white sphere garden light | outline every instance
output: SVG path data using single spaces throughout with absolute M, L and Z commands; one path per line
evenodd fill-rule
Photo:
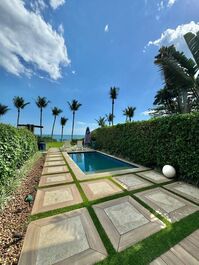
M 167 178 L 171 178 L 175 177 L 176 173 L 176 171 L 174 167 L 170 165 L 165 165 L 162 170 L 162 172 Z

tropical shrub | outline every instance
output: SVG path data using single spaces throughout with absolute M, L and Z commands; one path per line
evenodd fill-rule
M 92 132 L 92 136 L 96 141 L 96 149 L 103 150 L 110 153 L 127 159 L 136 163 L 151 167 L 157 167 L 161 168 L 166 164 L 171 164 L 177 169 L 177 178 L 199 185 L 199 160 L 198 162 L 199 154 L 199 113 L 194 113 L 190 114 L 176 115 L 152 119 L 147 121 L 143 121 L 121 124 L 111 127 L 99 128 Z
M 14 175 L 15 171 L 21 167 L 25 161 L 29 159 L 37 150 L 37 142 L 35 136 L 31 132 L 26 129 L 18 129 L 12 126 L 4 124 L 0 124 L 0 184 L 5 185 L 11 181 Z

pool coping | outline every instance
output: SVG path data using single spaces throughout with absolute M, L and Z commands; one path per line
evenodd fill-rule
M 62 153 L 66 161 L 76 176 L 77 179 L 81 181 L 82 180 L 83 180 L 106 177 L 111 176 L 121 175 L 126 174 L 139 172 L 147 170 L 150 170 L 150 168 L 145 167 L 135 163 L 130 162 L 124 159 L 119 158 L 115 156 L 111 155 L 101 151 L 93 150 L 92 149 L 90 150 L 73 151 L 73 153 L 86 152 L 97 152 L 110 157 L 129 164 L 137 167 L 135 168 L 125 169 L 109 171 L 102 172 L 89 174 L 85 174 L 79 167 L 72 159 L 66 151 Z

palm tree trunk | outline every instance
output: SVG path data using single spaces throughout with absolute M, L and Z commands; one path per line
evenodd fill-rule
M 54 129 L 56 120 L 56 116 L 54 116 L 53 126 L 52 126 L 51 139 L 53 137 Z
M 20 113 L 20 109 L 18 109 L 17 122 L 17 128 L 19 124 Z
M 129 121 L 131 122 L 131 117 L 129 117 Z
M 75 111 L 73 111 L 73 116 L 72 127 L 71 140 L 73 140 L 74 124 L 75 116 Z
M 40 126 L 42 126 L 42 108 L 40 108 Z M 40 137 L 42 137 L 42 128 L 40 128 Z
M 61 137 L 61 143 L 63 140 L 63 132 L 64 126 L 62 124 Z
M 112 99 L 112 127 L 114 123 L 114 99 Z

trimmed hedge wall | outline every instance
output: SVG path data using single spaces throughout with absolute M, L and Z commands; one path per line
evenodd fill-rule
M 29 159 L 37 150 L 37 142 L 35 136 L 31 132 L 26 129 L 18 129 L 12 126 L 4 124 L 0 124 L 0 184 L 6 185 L 11 180 L 14 175 L 15 171 L 21 167 L 25 161 Z
M 176 169 L 178 178 L 199 185 L 199 113 L 192 113 L 194 114 L 177 115 L 153 119 L 146 121 L 142 121 L 115 125 L 117 126 L 109 127 L 99 128 L 92 132 L 92 138 L 96 140 L 96 149 L 103 150 L 110 153 L 127 159 L 139 164 L 151 167 L 158 167 L 162 168 L 165 164 L 172 164 Z

